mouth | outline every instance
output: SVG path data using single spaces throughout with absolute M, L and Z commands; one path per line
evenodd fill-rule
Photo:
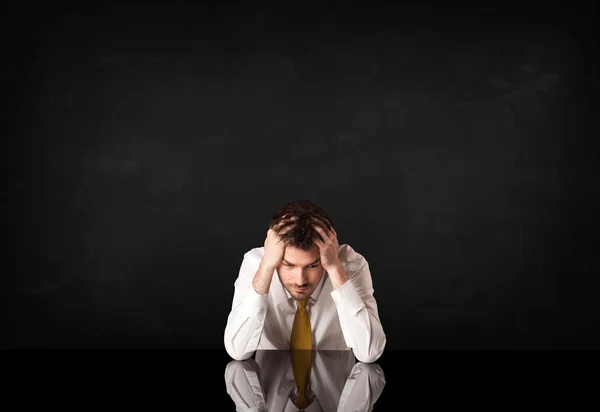
M 293 289 L 297 292 L 301 293 L 306 291 L 310 289 L 308 287 L 302 288 L 293 287 L 295 288 Z

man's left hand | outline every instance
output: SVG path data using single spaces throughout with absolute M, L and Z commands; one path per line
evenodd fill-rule
M 318 246 L 320 250 L 320 258 L 321 264 L 326 271 L 329 272 L 342 267 L 338 255 L 338 250 L 339 246 L 337 238 L 337 234 L 333 226 L 330 231 L 314 223 L 313 228 L 316 229 L 324 240 L 314 239 L 314 241 Z

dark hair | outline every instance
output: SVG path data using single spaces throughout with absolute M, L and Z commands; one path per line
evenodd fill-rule
M 318 231 L 313 228 L 311 224 L 316 224 L 329 230 L 333 227 L 333 221 L 323 209 L 308 200 L 301 199 L 289 202 L 277 209 L 273 214 L 269 225 L 269 229 L 274 229 L 285 218 L 292 216 L 296 216 L 296 226 L 282 236 L 283 241 L 286 245 L 306 251 L 310 250 L 315 245 L 312 239 L 318 239 L 323 240 Z M 319 220 L 315 221 L 311 218 L 316 218 Z M 286 227 L 284 225 L 280 230 Z

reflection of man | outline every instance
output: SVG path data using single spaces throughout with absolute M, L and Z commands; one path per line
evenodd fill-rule
M 374 404 L 380 396 L 386 383 L 384 374 L 380 366 L 375 363 L 356 362 L 351 351 L 326 351 L 298 352 L 299 356 L 311 356 L 310 375 L 306 387 L 306 396 L 308 405 L 299 405 L 306 411 L 338 412 L 347 411 L 371 411 Z M 236 411 L 285 412 L 300 410 L 297 404 L 302 383 L 297 381 L 300 375 L 292 357 L 294 351 L 278 350 L 257 350 L 255 357 L 242 361 L 232 361 L 227 364 L 225 372 L 226 389 L 236 406 Z
M 255 350 L 269 349 L 280 350 L 292 349 L 309 350 L 352 350 L 357 360 L 367 363 L 376 361 L 383 353 L 386 343 L 386 337 L 379 316 L 369 264 L 364 257 L 347 244 L 339 245 L 337 233 L 330 218 L 321 208 L 306 200 L 289 202 L 272 215 L 264 247 L 253 248 L 245 254 L 234 287 L 234 296 L 224 333 L 224 343 L 228 354 L 235 360 L 249 359 Z

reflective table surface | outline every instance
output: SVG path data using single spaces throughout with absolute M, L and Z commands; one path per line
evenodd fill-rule
M 580 410 L 592 397 L 597 404 L 597 379 L 586 377 L 584 371 L 598 371 L 593 352 L 584 352 L 585 360 L 549 352 L 505 351 L 386 351 L 375 363 L 362 363 L 356 359 L 351 351 L 256 351 L 250 359 L 234 360 L 223 350 L 20 350 L 4 352 L 2 393 L 6 404 L 29 408 L 59 408 L 63 410 L 145 410 L 178 411 L 182 410 L 295 412 L 299 410 L 332 412 L 341 411 L 373 411 L 425 410 L 454 407 L 464 408 L 469 406 L 477 408 L 530 406 L 538 411 L 543 403 L 553 407 L 568 406 L 565 410 Z

